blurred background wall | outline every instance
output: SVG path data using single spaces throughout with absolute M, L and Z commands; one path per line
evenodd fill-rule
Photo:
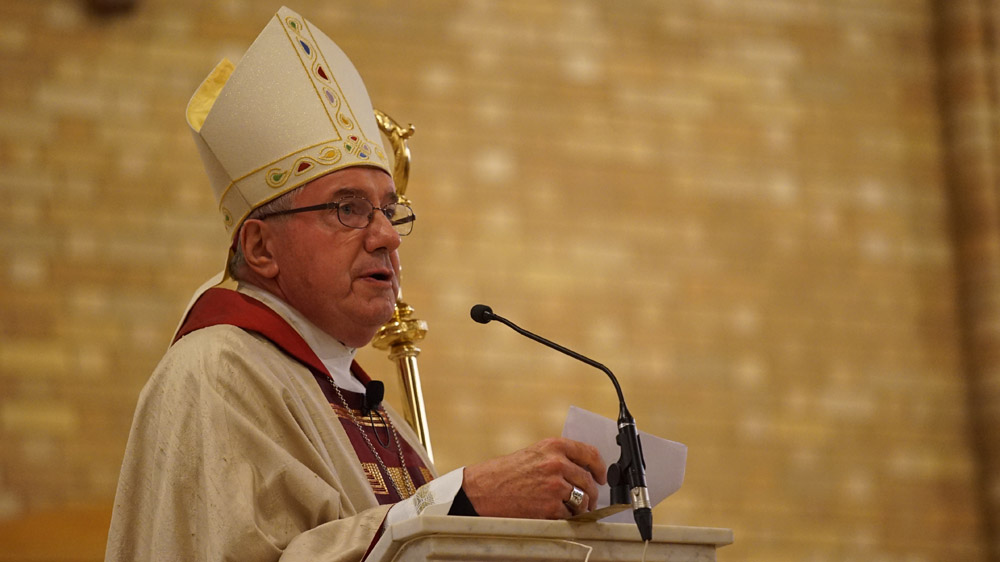
M 444 471 L 557 435 L 571 403 L 614 418 L 618 409 L 605 376 L 500 328 L 472 324 L 467 309 L 476 302 L 607 364 L 618 375 L 640 428 L 689 445 L 685 485 L 654 511 L 656 523 L 734 528 L 737 543 L 720 551 L 720 561 L 999 561 L 1000 493 L 1000 243 L 997 235 L 996 0 L 519 0 L 335 1 L 299 0 L 290 4 L 336 40 L 360 68 L 376 107 L 417 128 L 410 188 L 420 222 L 402 249 L 405 298 L 431 327 L 420 362 L 438 468 Z M 136 395 L 164 350 L 191 292 L 224 263 L 225 235 L 182 114 L 189 95 L 222 56 L 237 60 L 279 4 L 260 0 L 137 0 L 130 11 L 100 15 L 82 0 L 8 0 L 0 4 L 0 540 L 0 560 L 99 560 Z M 364 350 L 364 363 L 373 375 L 393 382 L 393 366 L 376 350 Z

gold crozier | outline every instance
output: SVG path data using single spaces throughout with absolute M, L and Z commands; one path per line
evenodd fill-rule
M 388 358 L 395 363 L 406 400 L 403 416 L 416 433 L 432 463 L 433 457 L 425 411 L 417 362 L 420 349 L 414 344 L 423 339 L 428 331 L 426 321 L 413 318 L 413 309 L 402 300 L 402 294 L 400 290 L 392 319 L 380 328 L 371 344 L 379 350 L 388 350 Z M 389 116 L 375 108 L 375 116 L 380 129 L 387 138 L 392 148 L 394 156 L 393 177 L 400 203 L 411 205 L 406 193 L 410 164 L 410 153 L 406 140 L 416 131 L 412 124 L 403 129 Z

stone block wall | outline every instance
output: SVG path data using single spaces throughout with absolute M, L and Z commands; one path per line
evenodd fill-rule
M 935 5 L 925 0 L 729 0 L 329 2 L 302 0 L 293 6 L 338 41 L 365 77 L 375 106 L 418 127 L 409 192 L 420 220 L 402 248 L 405 298 L 431 326 L 420 362 L 437 462 L 442 470 L 514 450 L 558 431 L 571 403 L 614 418 L 614 392 L 603 375 L 494 326 L 473 325 L 467 310 L 477 302 L 608 365 L 618 375 L 640 428 L 689 445 L 686 484 L 654 511 L 656 523 L 732 527 L 738 542 L 720 552 L 720 561 L 987 561 L 977 448 L 972 438 L 940 97 Z M 136 396 L 166 345 L 191 292 L 222 266 L 226 236 L 182 115 L 190 93 L 223 55 L 236 60 L 279 5 L 257 0 L 140 0 L 129 14 L 98 18 L 72 0 L 13 0 L 0 8 L 0 519 L 68 505 L 110 505 Z M 392 381 L 392 365 L 375 350 L 361 352 L 370 373 Z

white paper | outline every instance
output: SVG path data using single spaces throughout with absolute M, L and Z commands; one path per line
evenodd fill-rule
M 640 429 L 639 434 L 646 466 L 645 474 L 651 505 L 655 506 L 679 489 L 684 479 L 687 449 L 683 444 L 661 438 L 645 432 Z M 618 460 L 621 454 L 619 446 L 615 440 L 618 433 L 617 422 L 575 406 L 571 406 L 561 436 L 590 444 L 597 448 L 607 466 Z M 597 509 L 610 506 L 610 485 L 599 486 Z M 610 522 L 632 522 L 631 511 L 624 511 L 603 519 Z

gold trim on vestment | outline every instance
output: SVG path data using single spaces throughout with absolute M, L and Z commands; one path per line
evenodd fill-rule
M 361 465 L 364 472 L 374 493 L 378 495 L 388 495 L 389 491 L 388 487 L 377 464 L 378 463 L 370 463 L 362 462 Z

